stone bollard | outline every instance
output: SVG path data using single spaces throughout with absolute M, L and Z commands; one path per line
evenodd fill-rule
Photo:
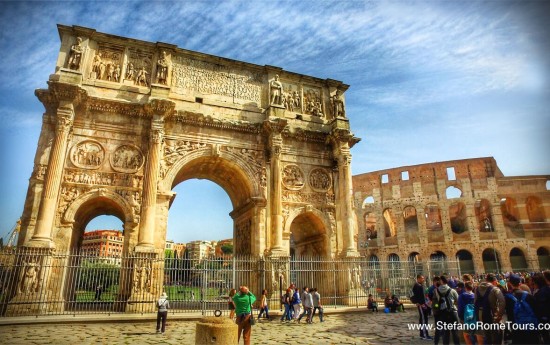
M 195 345 L 219 344 L 220 345 L 238 345 L 238 326 L 230 319 L 226 317 L 203 317 L 196 325 Z

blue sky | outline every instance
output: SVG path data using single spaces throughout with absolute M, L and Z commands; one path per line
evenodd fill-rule
M 34 89 L 45 88 L 49 74 L 53 73 L 60 43 L 56 24 L 87 26 L 103 32 L 150 41 L 171 43 L 183 48 L 262 65 L 275 65 L 289 71 L 342 81 L 352 86 L 346 93 L 347 111 L 354 133 L 363 140 L 352 149 L 354 174 L 408 165 L 493 155 L 506 176 L 550 174 L 550 81 L 550 33 L 545 24 L 550 13 L 550 3 L 543 1 L 375 1 L 304 1 L 68 2 L 2 2 L 0 21 L 0 182 L 0 236 L 5 236 L 22 212 L 44 109 L 34 95 Z M 209 181 L 188 181 L 176 187 L 178 194 L 170 213 L 168 238 L 180 241 L 231 237 L 230 202 L 224 191 Z M 110 222 L 101 217 L 90 226 L 120 227 L 120 221 Z

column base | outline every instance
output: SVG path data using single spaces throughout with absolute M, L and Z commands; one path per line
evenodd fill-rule
M 134 249 L 135 252 L 138 253 L 145 253 L 156 254 L 156 249 L 153 244 L 145 244 L 147 245 L 142 244 L 138 244 Z
M 149 292 L 134 292 L 127 301 L 126 312 L 133 313 L 148 313 L 153 312 L 157 310 L 156 306 L 156 302 L 160 296 L 156 296 Z
M 367 306 L 368 299 L 369 298 L 365 296 L 365 292 L 361 289 L 350 289 L 347 294 L 348 295 L 345 295 L 343 300 L 343 304 L 349 306 L 358 306 L 360 307 Z
M 348 249 L 343 253 L 343 257 L 359 257 L 360 255 L 359 251 L 358 251 L 355 249 Z
M 43 238 L 45 239 L 40 238 L 41 239 L 32 239 L 23 247 L 32 249 L 34 248 L 47 249 L 54 249 L 55 245 L 51 238 Z
M 51 292 L 45 293 L 36 292 L 34 293 L 18 293 L 15 297 L 10 300 L 6 309 L 5 316 L 32 316 L 46 314 L 48 310 L 55 309 L 62 310 L 63 302 L 60 302 L 60 306 L 56 306 L 58 303 L 50 303 L 53 299 L 53 295 Z
M 282 257 L 280 256 L 288 257 L 289 255 L 289 254 L 284 248 L 280 247 L 279 248 L 275 247 L 276 248 L 271 248 L 271 250 L 269 252 L 269 256 L 274 257 Z

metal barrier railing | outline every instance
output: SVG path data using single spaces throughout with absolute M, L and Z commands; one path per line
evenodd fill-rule
M 460 276 L 460 265 L 456 261 L 441 260 L 429 262 L 375 261 L 366 257 L 347 258 L 236 256 L 193 258 L 186 257 L 180 258 L 164 257 L 164 253 L 137 254 L 115 257 L 100 257 L 79 253 L 57 253 L 42 249 L 11 249 L 0 251 L 0 316 L 35 315 L 54 315 L 130 313 L 146 313 L 154 311 L 155 302 L 162 292 L 167 292 L 172 313 L 199 313 L 210 316 L 216 309 L 228 314 L 228 291 L 246 284 L 259 299 L 262 290 L 267 289 L 271 309 L 280 309 L 280 296 L 292 282 L 300 289 L 305 286 L 318 289 L 324 308 L 336 308 L 344 306 L 366 306 L 369 293 L 380 301 L 388 294 L 394 294 L 406 301 L 417 274 L 421 273 L 427 276 L 444 273 Z

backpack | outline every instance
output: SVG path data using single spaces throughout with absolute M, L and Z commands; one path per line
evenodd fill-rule
M 473 303 L 469 303 L 471 304 L 467 304 L 464 309 L 464 324 L 474 325 L 475 324 L 477 320 L 476 319 L 475 307 Z
M 474 306 L 475 308 L 475 312 L 476 318 L 484 323 L 494 323 L 493 315 L 493 311 L 490 305 L 489 296 L 492 291 L 494 287 L 492 286 L 488 286 L 483 296 L 482 297 L 480 293 L 478 288 L 476 291 L 476 298 Z M 480 319 L 479 315 L 480 310 L 482 313 Z
M 411 303 L 415 304 L 417 303 L 414 298 L 415 294 L 414 291 L 414 287 L 410 289 L 409 294 L 409 299 Z
M 508 297 L 514 301 L 514 310 L 513 308 L 514 322 L 516 324 L 531 324 L 538 325 L 538 320 L 534 313 L 534 312 L 530 305 L 526 302 L 526 298 L 529 292 L 523 291 L 520 299 L 519 300 L 515 297 L 513 293 L 508 294 Z
M 452 311 L 453 302 L 448 298 L 452 289 L 450 287 L 445 294 L 446 295 L 441 295 L 438 290 L 437 293 L 438 297 L 439 295 L 439 300 L 437 301 L 436 308 L 441 312 L 448 312 Z

